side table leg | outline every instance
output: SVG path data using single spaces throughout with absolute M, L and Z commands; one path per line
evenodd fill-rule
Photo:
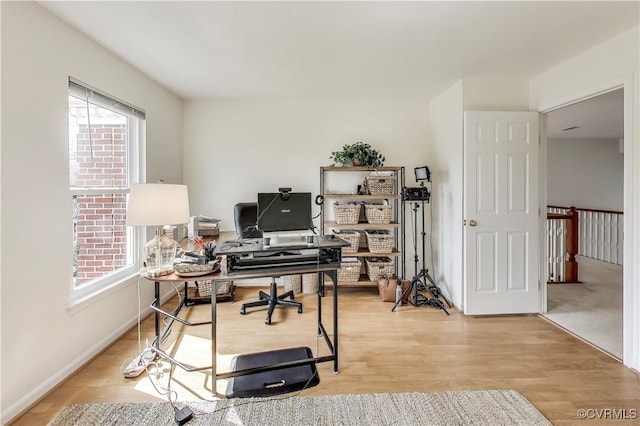
M 217 394 L 217 281 L 212 279 L 211 292 L 211 346 L 212 350 L 211 354 L 212 376 L 212 394 L 215 398 Z
M 159 315 L 160 315 L 158 311 L 154 310 L 155 334 L 155 340 L 154 344 L 156 350 L 160 348 L 160 319 Z M 155 280 L 155 290 L 154 288 L 155 296 L 154 305 L 156 308 L 160 308 L 160 282 Z

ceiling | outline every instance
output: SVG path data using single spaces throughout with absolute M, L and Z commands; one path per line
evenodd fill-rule
M 328 100 L 426 100 L 437 94 L 461 78 L 500 76 L 529 78 L 594 45 L 637 25 L 639 21 L 639 1 L 611 1 L 464 2 L 456 1 L 369 2 L 351 1 L 335 2 L 161 1 L 42 1 L 41 5 L 183 98 L 240 98 Z
M 598 95 L 547 113 L 547 138 L 552 139 L 611 139 L 616 141 L 624 136 L 624 92 L 622 88 Z

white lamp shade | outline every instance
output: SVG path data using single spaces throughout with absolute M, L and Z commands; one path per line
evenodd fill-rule
M 188 223 L 190 216 L 188 189 L 186 185 L 179 185 L 159 183 L 160 184 L 133 184 L 129 196 L 127 211 L 126 224 L 133 226 L 158 226 Z

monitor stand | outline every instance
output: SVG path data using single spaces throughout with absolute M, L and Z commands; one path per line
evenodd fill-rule
M 298 231 L 285 231 L 263 232 L 263 248 L 283 247 L 304 246 L 311 247 L 315 245 L 315 233 L 311 230 L 302 230 Z

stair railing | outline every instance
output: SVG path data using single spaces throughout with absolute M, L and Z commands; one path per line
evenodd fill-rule
M 548 206 L 547 215 L 549 282 L 578 282 L 578 265 L 575 261 L 576 255 L 587 257 L 614 264 L 622 265 L 623 259 L 623 211 L 589 209 L 558 206 Z
M 548 256 L 549 273 L 548 282 L 561 283 L 571 283 L 578 282 L 579 268 L 576 258 L 578 253 L 579 223 L 579 216 L 574 206 L 567 209 L 549 206 L 547 214 Z

